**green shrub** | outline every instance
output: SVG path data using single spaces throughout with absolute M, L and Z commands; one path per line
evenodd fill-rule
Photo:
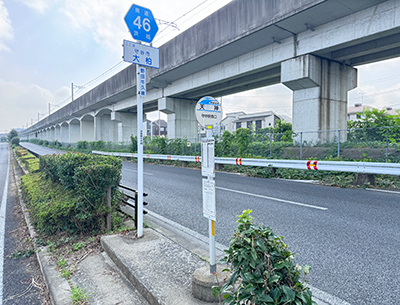
M 288 250 L 281 237 L 276 235 L 269 227 L 253 223 L 254 218 L 250 216 L 251 210 L 245 210 L 238 220 L 238 227 L 234 232 L 234 236 L 231 238 L 229 250 L 225 250 L 226 255 L 223 259 L 224 263 L 231 263 L 231 276 L 228 282 L 221 287 L 213 287 L 214 296 L 220 293 L 224 295 L 224 304 L 266 304 L 270 305 L 277 304 L 281 305 L 286 304 L 299 305 L 303 304 L 312 305 L 317 303 L 312 301 L 312 294 L 310 290 L 304 283 L 300 282 L 300 278 L 304 273 L 304 280 L 310 269 L 308 265 L 303 270 L 300 266 L 296 266 L 292 261 L 293 254 Z
M 20 140 L 19 137 L 13 137 L 10 142 L 12 146 L 13 145 L 19 145 Z
M 61 203 L 49 201 L 46 194 L 52 198 L 57 196 L 50 190 L 43 190 L 43 198 L 35 198 L 32 200 L 28 196 L 38 196 L 42 191 L 38 191 L 34 189 L 26 188 L 25 194 L 32 203 L 36 221 L 40 229 L 52 233 L 59 229 L 72 229 L 78 232 L 105 232 L 105 224 L 106 214 L 112 211 L 120 201 L 120 193 L 118 190 L 118 186 L 121 176 L 122 161 L 114 157 L 83 155 L 78 153 L 70 153 L 61 155 L 44 156 L 40 158 L 40 163 L 41 177 L 48 185 L 57 186 L 57 194 L 63 195 L 64 193 L 71 205 L 67 205 L 69 209 L 67 214 L 62 211 L 66 211 L 66 203 L 62 200 Z M 107 205 L 107 190 L 111 186 L 112 206 L 111 211 Z M 48 215 L 41 209 L 42 205 L 49 206 Z M 58 212 L 59 204 L 63 206 Z M 56 222 L 61 223 L 57 228 Z M 69 194 L 74 198 L 69 198 Z M 67 218 L 59 220 L 65 216 Z
M 106 197 L 108 188 L 111 187 L 112 203 L 112 211 L 120 201 L 120 194 L 117 188 L 120 181 L 122 161 L 114 157 L 88 155 L 77 153 L 69 153 L 61 155 L 44 156 L 40 158 L 40 169 L 45 179 L 48 179 L 54 183 L 58 183 L 64 188 L 66 192 L 73 191 L 75 195 L 75 201 L 73 215 L 73 224 L 79 232 L 84 232 L 95 231 L 99 232 L 105 230 L 105 220 L 106 214 L 110 211 L 107 205 Z
M 74 222 L 74 210 L 78 200 L 73 191 L 66 191 L 62 186 L 47 179 L 40 173 L 35 173 L 22 176 L 21 181 L 21 187 L 23 196 L 27 204 L 31 211 L 31 215 L 37 228 L 47 234 L 52 234 L 60 230 L 64 230 L 68 229 L 72 230 L 76 230 L 76 226 Z
M 80 149 L 88 149 L 89 145 L 90 144 L 86 141 L 78 141 L 77 144 L 77 148 Z
M 111 212 L 107 205 L 107 191 L 110 186 L 111 188 L 113 197 L 112 206 L 119 202 L 118 192 L 117 188 L 120 181 L 120 174 L 121 168 L 107 164 L 92 164 L 77 168 L 74 179 L 79 200 L 76 207 L 77 211 L 76 216 L 77 220 L 77 224 L 81 231 L 96 231 L 105 227 L 105 218 L 108 212 Z
M 101 140 L 97 141 L 89 142 L 90 148 L 93 150 L 103 150 L 105 148 L 106 142 Z

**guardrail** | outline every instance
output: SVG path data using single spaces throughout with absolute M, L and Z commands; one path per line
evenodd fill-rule
M 215 157 L 215 163 L 218 164 L 230 165 L 251 166 L 263 167 L 280 168 L 303 169 L 329 171 L 346 172 L 350 172 L 362 174 L 377 174 L 400 175 L 400 163 L 386 163 L 364 162 L 338 161 L 297 160 L 283 160 L 263 159 L 241 158 L 235 158 Z M 201 162 L 201 156 L 190 156 L 166 155 L 144 154 L 143 159 L 150 159 L 167 160 L 193 162 Z M 92 151 L 93 154 L 127 157 L 137 157 L 137 154 L 131 153 L 106 152 L 98 151 Z

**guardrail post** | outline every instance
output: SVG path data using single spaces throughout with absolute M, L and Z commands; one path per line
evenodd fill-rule
M 272 133 L 270 133 L 270 158 L 272 158 Z
M 300 158 L 298 159 L 302 160 L 302 141 L 303 143 L 302 138 L 302 132 L 300 132 Z
M 386 158 L 385 159 L 387 163 L 388 161 L 388 139 L 389 129 L 387 129 L 386 140 Z

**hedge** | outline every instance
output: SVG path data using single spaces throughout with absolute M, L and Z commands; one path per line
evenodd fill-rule
M 110 210 L 107 205 L 107 190 L 111 188 L 112 200 L 112 211 L 120 201 L 120 195 L 118 188 L 121 176 L 122 161 L 114 157 L 98 156 L 93 156 L 76 153 L 69 153 L 64 155 L 40 156 L 40 173 L 34 175 L 30 174 L 23 177 L 22 182 L 23 193 L 31 210 L 37 226 L 46 233 L 54 233 L 58 230 L 72 230 L 78 233 L 91 232 L 105 232 L 105 217 Z

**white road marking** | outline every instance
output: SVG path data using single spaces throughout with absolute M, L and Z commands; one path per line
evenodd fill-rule
M 125 169 L 122 170 L 125 171 L 136 172 L 137 174 L 137 170 Z M 144 172 L 144 174 L 149 175 L 155 175 L 152 173 Z
M 294 205 L 300 206 L 317 209 L 322 210 L 328 210 L 328 208 L 321 207 L 292 201 L 276 198 L 262 195 L 245 192 L 231 189 L 220 187 L 216 187 L 216 188 L 221 190 L 233 192 L 250 196 L 267 199 L 280 202 L 286 203 Z
M 376 189 L 372 189 L 366 188 L 366 190 L 370 191 L 383 192 L 396 194 L 400 195 L 400 191 L 394 191 L 386 190 Z
M 0 305 L 4 304 L 3 303 L 3 280 L 4 260 L 4 248 L 5 230 L 6 210 L 7 198 L 8 186 L 9 176 L 10 164 L 9 155 L 8 157 L 8 163 L 6 177 L 1 204 L 0 211 Z

